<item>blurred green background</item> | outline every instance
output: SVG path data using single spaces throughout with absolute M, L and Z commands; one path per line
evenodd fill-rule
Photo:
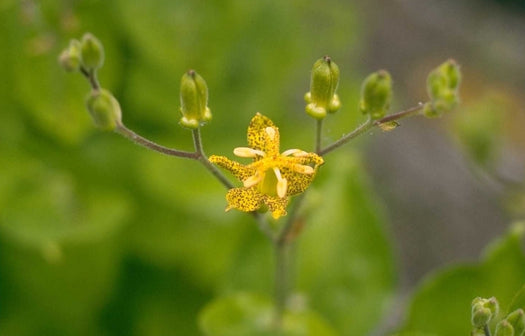
M 315 312 L 315 320 L 326 335 L 357 335 L 382 334 L 402 324 L 407 295 L 428 271 L 446 263 L 477 259 L 481 249 L 515 219 L 523 219 L 525 200 L 522 187 L 525 140 L 523 133 L 524 44 L 525 21 L 521 2 L 481 2 L 476 10 L 466 11 L 471 1 L 270 1 L 193 1 L 1 0 L 0 5 L 0 174 L 0 335 L 200 335 L 197 319 L 204 306 L 213 300 L 239 291 L 271 296 L 273 264 L 271 248 L 250 217 L 238 212 L 225 213 L 224 188 L 195 162 L 162 156 L 131 144 L 116 135 L 95 130 L 83 105 L 90 86 L 77 74 L 64 74 L 56 59 L 70 39 L 92 31 L 105 45 L 106 62 L 99 74 L 102 86 L 112 91 L 122 105 L 124 123 L 136 132 L 165 145 L 191 151 L 191 133 L 178 126 L 178 91 L 181 74 L 193 67 L 208 83 L 213 121 L 202 130 L 206 153 L 230 155 L 232 148 L 244 145 L 247 124 L 256 111 L 267 115 L 280 127 L 282 148 L 312 149 L 315 124 L 305 115 L 303 97 L 309 86 L 309 72 L 314 61 L 328 53 L 341 67 L 340 95 L 344 108 L 326 122 L 325 144 L 354 128 L 363 118 L 356 113 L 360 82 L 369 72 L 385 67 L 394 75 L 395 111 L 425 100 L 425 75 L 449 56 L 457 59 L 465 71 L 462 109 L 442 120 L 409 120 L 393 133 L 376 132 L 329 156 L 309 195 L 307 227 L 296 248 L 296 261 L 293 266 L 295 309 Z M 518 268 L 523 265 L 518 244 L 500 259 L 512 255 Z M 525 282 L 525 275 L 511 272 L 512 289 Z M 323 335 L 313 327 L 296 335 Z M 462 331 L 469 328 L 467 296 L 466 315 Z M 416 329 L 409 316 L 405 329 Z

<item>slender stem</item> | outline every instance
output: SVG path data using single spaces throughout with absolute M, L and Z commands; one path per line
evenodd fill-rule
M 488 324 L 485 324 L 484 328 L 484 332 L 485 336 L 491 336 L 491 334 Z
M 209 161 L 206 155 L 203 150 L 201 137 L 200 132 L 200 128 L 193 129 L 193 137 L 194 145 L 196 153 L 196 159 L 200 161 L 227 189 L 231 189 L 235 186 Z
M 386 116 L 374 122 L 375 127 L 376 126 L 387 122 L 398 120 L 402 118 L 414 115 L 420 112 L 421 109 L 423 109 L 424 105 L 423 103 L 419 103 L 419 104 L 415 106 L 399 112 L 389 115 Z
M 272 243 L 275 243 L 277 238 L 276 237 L 274 232 L 270 226 L 264 215 L 256 211 L 251 212 L 251 213 L 254 217 L 261 232 L 263 232 Z
M 100 90 L 100 85 L 97 78 L 96 71 L 97 70 L 93 70 L 89 71 L 83 67 L 80 67 L 80 71 L 88 80 L 92 89 L 96 91 Z
M 115 129 L 115 132 L 121 135 L 135 143 L 139 145 L 144 147 L 166 155 L 179 157 L 191 159 L 198 159 L 198 153 L 194 152 L 188 152 L 170 148 L 160 145 L 141 136 L 129 129 L 123 124 L 119 123 Z
M 277 244 L 283 245 L 287 243 L 289 239 L 289 234 L 292 229 L 297 221 L 298 211 L 305 198 L 306 192 L 304 192 L 297 197 L 288 215 L 287 220 L 283 227 L 279 233 L 276 239 Z
M 302 193 L 295 201 L 284 226 L 273 241 L 275 260 L 274 289 L 275 293 L 274 303 L 275 307 L 275 328 L 277 332 L 281 330 L 283 315 L 285 310 L 286 302 L 289 290 L 288 278 L 289 276 L 289 249 L 291 241 L 289 234 L 294 225 L 297 221 L 298 215 L 298 211 L 304 199 L 305 193 Z
M 288 283 L 287 279 L 288 273 L 288 245 L 284 244 L 274 243 L 275 259 L 275 299 L 275 315 L 274 326 L 279 336 L 282 328 L 282 322 L 286 305 L 288 289 Z
M 318 119 L 316 123 L 316 134 L 315 147 L 315 151 L 316 153 L 321 151 L 322 141 L 322 133 L 323 119 Z
M 374 123 L 370 117 L 366 121 L 353 131 L 345 135 L 341 138 L 335 142 L 328 146 L 322 149 L 317 152 L 321 157 L 328 153 L 345 144 L 351 140 L 372 128 L 374 125 Z
M 317 154 L 322 156 L 328 153 L 345 144 L 351 140 L 364 133 L 376 126 L 380 126 L 382 124 L 398 120 L 405 117 L 411 116 L 417 114 L 421 111 L 424 106 L 424 103 L 419 103 L 417 106 L 395 113 L 374 121 L 369 117 L 364 123 L 359 126 L 352 132 L 344 136 L 335 142 L 328 146 L 318 151 Z

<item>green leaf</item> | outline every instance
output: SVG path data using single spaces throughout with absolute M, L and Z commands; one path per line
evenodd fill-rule
M 130 211 L 129 201 L 119 194 L 102 188 L 96 189 L 83 189 L 78 186 L 70 172 L 50 168 L 43 162 L 35 158 L 31 158 L 19 153 L 10 157 L 9 164 L 0 157 L 0 232 L 22 245 L 40 248 L 44 248 L 50 244 L 66 242 L 73 242 L 97 241 L 112 235 L 121 230 Z
M 470 305 L 473 297 L 497 297 L 501 307 L 508 307 L 516 293 L 525 283 L 525 256 L 520 245 L 523 234 L 523 224 L 517 224 L 510 229 L 508 233 L 487 248 L 483 259 L 479 264 L 461 265 L 450 267 L 428 277 L 416 292 L 410 305 L 405 323 L 402 329 L 403 332 L 424 332 L 439 335 L 467 335 L 470 331 Z
M 510 312 L 520 308 L 525 310 L 525 284 L 516 294 L 512 300 L 512 301 L 507 311 Z
M 230 296 L 217 299 L 206 306 L 202 311 L 199 317 L 199 326 L 206 336 L 273 336 L 277 333 L 274 328 L 274 312 L 271 300 L 266 297 L 251 293 L 238 293 Z M 284 316 L 282 324 L 283 326 L 283 336 L 334 336 L 337 334 L 318 315 L 308 310 L 300 309 L 296 311 L 287 311 Z
M 384 230 L 382 211 L 372 194 L 358 156 L 347 152 L 341 155 L 330 157 L 325 168 L 321 169 L 321 174 L 331 178 L 321 185 L 317 204 L 313 204 L 314 209 L 308 219 L 303 233 L 298 239 L 297 263 L 298 289 L 310 296 L 311 306 L 321 313 L 344 335 L 365 335 L 372 331 L 382 316 L 391 296 L 395 282 L 395 270 L 391 247 Z

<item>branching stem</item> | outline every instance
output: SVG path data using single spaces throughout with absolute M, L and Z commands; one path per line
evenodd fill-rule
M 202 145 L 202 142 L 200 132 L 200 128 L 193 129 L 193 137 L 194 145 L 197 157 L 195 158 L 198 160 L 228 189 L 234 188 L 234 186 L 208 159 L 208 158 L 204 152 Z
M 374 121 L 369 117 L 364 123 L 359 126 L 353 131 L 345 135 L 341 138 L 335 142 L 328 146 L 318 151 L 317 154 L 323 156 L 332 151 L 345 144 L 351 140 L 364 133 L 376 126 L 380 126 L 382 124 L 399 120 L 400 119 L 417 114 L 421 111 L 425 104 L 419 103 L 417 106 L 395 113 Z
M 160 145 L 139 135 L 133 131 L 127 128 L 124 124 L 121 123 L 116 126 L 115 131 L 117 133 L 137 144 L 144 147 L 166 155 L 179 157 L 183 158 L 194 159 L 198 159 L 198 152 L 188 152 L 170 148 Z

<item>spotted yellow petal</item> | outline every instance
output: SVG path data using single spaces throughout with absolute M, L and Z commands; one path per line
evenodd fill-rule
M 228 204 L 227 210 L 234 208 L 243 211 L 247 212 L 254 211 L 260 208 L 263 203 L 264 196 L 254 187 L 250 188 L 234 188 L 229 190 L 226 197 Z
M 288 204 L 289 200 L 287 197 L 283 198 L 273 196 L 269 196 L 265 195 L 264 198 L 264 202 L 268 207 L 269 211 L 271 212 L 274 219 L 278 219 L 279 217 L 284 216 L 287 214 L 286 208 Z
M 256 170 L 248 166 L 243 165 L 237 162 L 231 160 L 223 156 L 213 155 L 209 157 L 209 161 L 229 171 L 237 178 L 242 181 L 246 180 L 249 177 L 255 174 Z
M 254 149 L 264 151 L 268 157 L 268 155 L 274 155 L 279 153 L 279 145 L 280 137 L 278 129 L 269 118 L 259 113 L 257 113 L 252 119 L 248 128 L 247 135 L 248 146 Z
M 311 183 L 315 177 L 316 173 L 315 169 L 313 174 L 305 174 L 299 173 L 294 170 L 290 168 L 286 167 L 287 168 L 281 168 L 281 173 L 283 177 L 288 181 L 287 195 L 292 196 L 304 192 L 308 187 Z

